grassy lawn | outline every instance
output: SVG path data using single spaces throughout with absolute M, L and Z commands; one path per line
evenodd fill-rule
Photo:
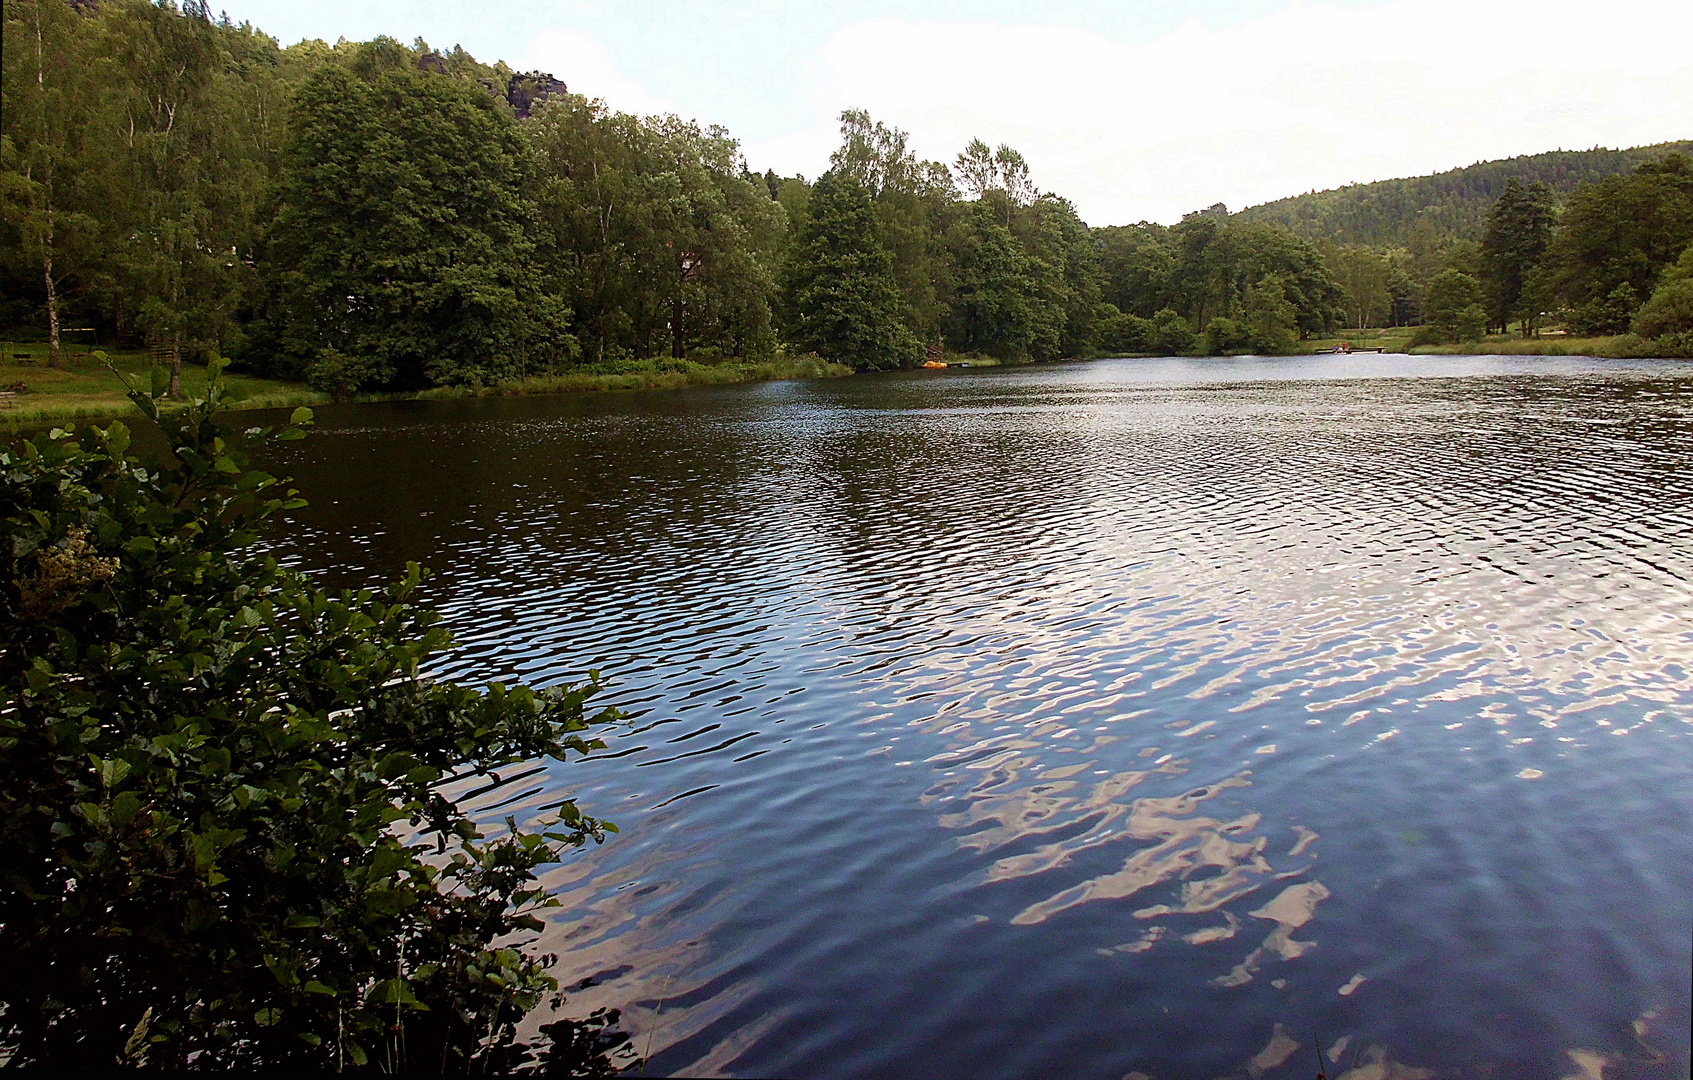
M 1561 334 L 1544 334 L 1527 340 L 1516 334 L 1490 335 L 1481 341 L 1410 347 L 1409 342 L 1417 327 L 1398 327 L 1340 331 L 1332 337 L 1299 342 L 1298 351 L 1305 352 L 1327 351 L 1342 341 L 1348 341 L 1356 348 L 1384 348 L 1389 352 L 1447 355 L 1579 355 L 1605 357 L 1617 355 L 1618 336 L 1574 337 Z
M 1614 357 L 1620 355 L 1615 347 L 1622 336 L 1575 337 L 1562 335 L 1544 335 L 1530 339 L 1524 339 L 1517 335 L 1490 335 L 1484 342 L 1420 347 L 1416 352 L 1434 354 L 1566 355 L 1581 356 Z
M 1328 351 L 1341 342 L 1349 342 L 1356 348 L 1385 348 L 1391 352 L 1408 352 L 1407 344 L 1416 329 L 1408 327 L 1395 327 L 1337 331 L 1332 337 L 1300 341 L 1295 348 L 1296 352 L 1311 352 Z
M 5 343 L 0 349 L 0 389 L 26 388 L 7 406 L 0 407 L 0 417 L 11 426 L 52 420 L 124 416 L 136 411 L 125 395 L 128 390 L 120 376 L 80 346 L 61 349 L 62 368 L 50 368 L 45 343 Z M 271 407 L 328 402 L 330 398 L 301 384 L 229 373 L 224 376 L 231 399 L 239 399 L 239 407 Z M 151 386 L 152 361 L 145 351 L 108 351 L 109 363 L 143 389 Z M 203 390 L 207 372 L 203 367 L 185 363 L 182 372 L 183 391 L 192 396 Z M 20 359 L 17 354 L 27 354 L 29 359 Z

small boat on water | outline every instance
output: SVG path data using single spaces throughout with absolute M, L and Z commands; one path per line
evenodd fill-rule
M 949 366 L 946 362 L 932 359 L 926 361 L 921 365 L 925 369 L 944 369 Z

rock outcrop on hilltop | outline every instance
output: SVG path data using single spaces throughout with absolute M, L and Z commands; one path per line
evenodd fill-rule
M 519 118 L 528 118 L 534 105 L 549 98 L 567 94 L 567 84 L 547 73 L 534 71 L 511 75 L 506 94 L 507 100 Z

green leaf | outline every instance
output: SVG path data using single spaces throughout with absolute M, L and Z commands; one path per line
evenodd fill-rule
M 125 779 L 131 772 L 131 765 L 125 760 L 114 758 L 102 759 L 90 756 L 98 769 L 102 786 L 109 790 L 115 787 Z
M 412 856 L 402 848 L 385 846 L 377 849 L 371 861 L 366 879 L 372 883 L 393 878 L 399 870 L 413 861 Z
M 142 806 L 141 800 L 134 792 L 126 791 L 118 794 L 112 801 L 111 818 L 114 824 L 121 828 L 126 827 L 132 822 Z
M 419 1004 L 407 980 L 400 978 L 395 978 L 380 981 L 373 986 L 366 996 L 367 1002 L 386 1004 Z

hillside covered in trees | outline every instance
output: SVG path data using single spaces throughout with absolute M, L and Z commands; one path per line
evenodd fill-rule
M 1364 183 L 1289 197 L 1244 209 L 1236 215 L 1242 220 L 1279 224 L 1310 240 L 1377 247 L 1409 247 L 1419 226 L 1431 234 L 1480 241 L 1488 212 L 1513 177 L 1526 184 L 1540 183 L 1560 200 L 1580 185 L 1631 172 L 1640 165 L 1674 153 L 1693 156 L 1693 139 L 1625 149 L 1561 150 L 1479 163 L 1431 175 Z
M 1061 194 L 1037 190 L 1018 151 L 973 140 L 949 163 L 917 159 L 902 132 L 848 109 L 826 171 L 814 178 L 752 172 L 729 131 L 672 116 L 632 116 L 570 91 L 565 79 L 393 39 L 282 46 L 253 27 L 212 19 L 205 0 L 7 0 L 0 91 L 0 335 L 48 340 L 56 364 L 62 327 L 92 327 L 102 341 L 149 345 L 171 368 L 223 355 L 254 374 L 305 381 L 339 395 L 621 370 L 620 365 L 815 355 L 862 370 L 916 366 L 934 348 L 1010 361 L 1123 353 L 1279 353 L 1344 326 L 1433 324 L 1431 340 L 1456 340 L 1515 321 L 1526 330 L 1559 319 L 1592 332 L 1627 330 L 1693 235 L 1687 159 L 1652 148 L 1600 156 L 1547 155 L 1306 197 L 1333 225 L 1271 220 L 1276 203 L 1231 216 L 1220 204 L 1173 225 L 1088 226 Z M 1444 230 L 1424 213 L 1401 242 L 1388 196 L 1351 210 L 1354 193 L 1380 190 L 1405 204 L 1462 205 L 1481 227 Z

